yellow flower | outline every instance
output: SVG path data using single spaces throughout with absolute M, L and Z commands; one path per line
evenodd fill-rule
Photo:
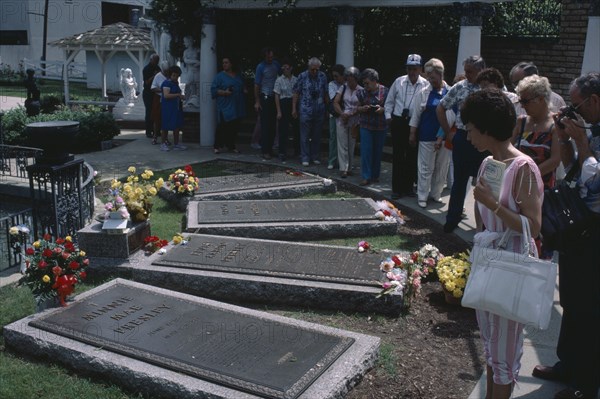
M 148 176 L 148 178 L 153 177 L 154 175 L 152 171 L 148 169 L 147 168 L 144 172 L 144 174 Z
M 146 180 L 150 178 L 150 176 L 148 176 L 145 172 L 141 174 L 142 179 Z
M 50 277 L 48 275 L 44 275 L 42 278 L 42 281 L 45 283 L 49 283 L 50 281 Z
M 179 244 L 183 241 L 183 237 L 180 235 L 175 235 L 172 240 L 174 244 L 178 245 Z
M 164 185 L 164 179 L 162 178 L 160 178 L 156 180 L 155 185 L 156 188 L 159 189 Z
M 9 234 L 12 235 L 16 235 L 20 232 L 19 231 L 18 227 L 14 226 L 12 226 L 9 230 Z
M 86 252 L 81 250 L 79 252 L 79 256 L 84 257 L 86 254 Z
M 134 166 L 130 166 L 128 169 L 129 172 L 133 174 L 136 173 L 136 168 Z
M 70 242 L 72 242 L 72 237 L 70 236 L 66 236 L 65 239 L 65 241 Z
M 152 194 L 150 195 L 154 196 L 158 193 L 157 192 L 156 188 L 152 187 L 151 186 L 148 190 L 149 194 Z
M 114 189 L 120 188 L 122 184 L 121 182 L 115 179 L 113 179 L 111 183 L 111 188 Z
M 36 247 L 36 249 L 40 247 L 41 245 L 40 241 L 38 240 L 36 241 L 32 244 L 35 249 Z

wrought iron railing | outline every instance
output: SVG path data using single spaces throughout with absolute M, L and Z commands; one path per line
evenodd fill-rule
M 11 177 L 28 180 L 27 169 L 28 166 L 35 164 L 35 157 L 41 154 L 42 150 L 38 148 L 8 145 L 0 144 L 0 177 Z
M 95 202 L 95 193 L 94 170 L 92 166 L 85 161 L 82 168 L 82 178 L 81 201 L 82 216 L 86 225 L 92 222 L 94 214 Z
M 10 268 L 18 266 L 21 264 L 26 246 L 32 244 L 31 228 L 33 224 L 32 211 L 30 208 L 9 215 L 0 219 L 0 270 L 4 270 Z M 11 227 L 17 226 L 22 225 L 29 227 L 30 234 L 25 234 L 11 235 L 10 232 Z

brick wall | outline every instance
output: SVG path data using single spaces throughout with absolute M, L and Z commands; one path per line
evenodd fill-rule
M 570 0 L 563 0 L 563 4 L 560 31 L 560 37 L 556 39 L 522 39 L 482 38 L 482 55 L 489 66 L 494 66 L 503 73 L 507 82 L 510 69 L 517 63 L 521 61 L 533 61 L 537 66 L 541 75 L 545 76 L 549 79 L 554 91 L 564 96 L 568 96 L 568 90 L 570 82 L 580 75 L 584 51 L 590 5 L 590 1 Z

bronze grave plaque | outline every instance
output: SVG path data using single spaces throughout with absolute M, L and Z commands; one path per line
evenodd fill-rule
M 142 288 L 118 283 L 31 322 L 32 326 L 166 368 L 267 398 L 295 399 L 309 386 L 353 343 L 355 339 L 249 315 L 222 307 L 196 302 Z
M 376 220 L 375 215 L 376 211 L 366 199 L 298 199 L 264 200 L 212 201 L 197 201 L 198 213 L 197 222 L 199 226 L 210 224 L 257 223 L 290 222 L 288 223 L 365 220 Z
M 230 176 L 221 176 L 204 178 L 200 179 L 198 193 L 203 194 L 213 194 L 223 192 L 233 192 L 241 190 L 268 188 L 283 186 L 322 183 L 323 179 L 315 176 L 306 174 L 299 172 L 291 172 L 267 170 L 265 171 L 257 171 L 254 173 L 243 173 Z
M 189 243 L 184 246 L 179 245 L 172 248 L 163 256 L 154 261 L 153 265 L 177 267 L 240 274 L 248 274 L 309 280 L 372 286 L 376 286 L 382 275 L 379 266 L 382 258 L 380 254 L 360 253 L 355 249 L 350 248 L 290 242 L 195 234 L 191 234 Z

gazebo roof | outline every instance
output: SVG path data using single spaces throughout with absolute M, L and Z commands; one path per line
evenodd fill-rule
M 54 46 L 69 49 L 87 49 L 91 50 L 95 49 L 132 50 L 153 50 L 153 48 L 149 29 L 135 27 L 125 23 L 119 22 L 113 24 L 104 26 L 82 33 L 77 34 L 54 41 L 48 44 Z

